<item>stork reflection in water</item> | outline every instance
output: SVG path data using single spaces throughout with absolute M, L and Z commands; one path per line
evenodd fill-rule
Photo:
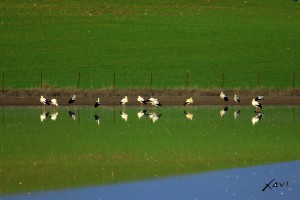
M 121 111 L 120 114 L 122 119 L 127 122 L 128 120 L 128 114 L 126 114 L 126 113 Z
M 192 120 L 193 118 L 193 114 L 189 112 L 184 111 L 184 113 L 185 115 L 188 120 Z
M 258 123 L 261 119 L 263 117 L 263 113 L 261 112 L 259 112 L 255 111 L 256 115 L 252 118 L 252 124 L 254 125 Z
M 76 120 L 76 116 L 75 112 L 74 112 L 70 110 L 69 112 L 68 110 L 69 117 L 71 118 L 75 121 Z
M 58 112 L 54 112 L 56 113 L 52 113 L 50 116 L 51 120 L 56 121 L 58 114 Z
M 221 110 L 220 111 L 220 116 L 223 118 L 227 112 L 228 111 L 228 107 L 226 106 Z
M 147 115 L 149 118 L 150 119 L 151 119 L 154 124 L 157 120 L 159 120 L 162 114 L 158 114 L 154 112 L 150 112 L 152 113 L 148 113 Z
M 238 118 L 240 114 L 240 110 L 236 110 L 234 113 L 234 118 L 237 119 Z
M 137 113 L 138 120 L 139 119 L 140 119 L 146 114 L 147 110 L 145 109 L 146 110 L 142 110 Z
M 42 112 L 42 114 L 40 116 L 40 121 L 42 122 L 47 119 L 47 118 L 49 115 L 49 111 L 45 112 L 46 111 Z
M 100 117 L 98 115 L 94 115 L 94 118 L 97 124 L 99 125 L 100 123 Z

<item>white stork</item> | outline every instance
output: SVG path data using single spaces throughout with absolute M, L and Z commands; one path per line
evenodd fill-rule
M 240 97 L 235 94 L 234 97 L 234 101 L 240 103 Z
M 46 105 L 50 105 L 48 100 L 42 96 L 40 98 L 40 102 L 44 104 L 44 107 Z
M 147 101 L 151 103 L 152 106 L 157 106 L 155 107 L 159 106 L 162 106 L 160 102 L 159 103 L 158 99 L 153 98 L 149 98 Z
M 185 101 L 184 106 L 188 105 L 193 103 L 193 98 L 191 97 L 189 98 Z
M 147 103 L 144 99 L 143 97 L 139 96 L 137 97 L 137 101 L 138 101 L 142 104 L 140 105 L 144 104 L 148 104 Z
M 120 105 L 125 105 L 128 101 L 128 97 L 126 95 L 122 100 L 121 98 Z
M 95 108 L 99 106 L 101 103 L 100 102 L 100 98 L 98 98 L 95 102 L 94 106 Z
M 221 91 L 220 95 L 219 95 L 224 101 L 228 101 L 228 97 Z
M 70 98 L 68 102 L 70 104 L 74 103 L 76 100 L 76 95 L 75 95 L 71 97 Z
M 58 104 L 56 99 L 51 99 L 50 101 L 51 105 L 56 106 L 57 108 Z
M 261 103 L 260 103 L 254 99 L 252 99 L 252 105 L 257 109 L 258 108 L 262 109 L 262 107 Z
M 257 96 L 255 99 L 255 101 L 260 101 L 264 99 L 264 96 Z

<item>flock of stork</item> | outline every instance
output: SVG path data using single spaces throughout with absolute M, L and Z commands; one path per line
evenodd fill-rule
M 137 101 L 141 103 L 141 105 L 144 104 L 149 104 L 153 106 L 162 106 L 162 105 L 158 100 L 158 99 L 151 97 L 146 100 L 143 97 L 139 96 L 137 97 Z M 256 109 L 257 112 L 261 112 L 262 109 L 261 100 L 263 100 L 264 96 L 258 96 L 254 99 L 252 99 L 252 104 Z M 47 105 L 58 106 L 58 103 L 56 99 L 51 99 L 50 101 L 42 96 L 40 97 L 40 101 L 43 105 Z M 128 104 L 128 97 L 126 96 L 120 100 L 120 105 L 125 105 L 127 102 Z M 183 105 L 185 106 L 193 103 L 193 98 L 191 97 L 187 99 L 186 100 Z M 75 95 L 71 97 L 70 98 L 68 102 L 69 105 L 75 102 L 76 100 L 76 95 Z M 225 101 L 227 102 L 228 100 L 228 98 L 222 91 L 219 96 Z M 100 99 L 98 97 L 94 104 L 94 107 L 98 107 L 100 104 L 101 106 Z M 234 101 L 240 103 L 240 97 L 236 95 L 234 95 Z
M 262 118 L 263 114 L 262 110 L 262 106 L 261 102 L 264 98 L 264 96 L 257 96 L 256 98 L 252 99 L 252 107 L 253 105 L 256 109 L 255 111 L 256 115 L 252 118 L 252 124 L 254 125 Z M 224 101 L 228 101 L 228 97 L 222 92 L 221 91 L 220 96 Z M 227 106 L 222 110 L 220 111 L 220 115 L 222 116 L 227 112 L 228 108 Z M 240 97 L 236 95 L 234 95 L 234 101 L 240 103 Z M 235 118 L 239 115 L 240 111 L 240 110 L 236 111 L 235 110 L 234 116 Z
M 252 99 L 252 105 L 256 108 L 255 112 L 256 114 L 252 119 L 252 121 L 253 125 L 257 123 L 262 117 L 263 115 L 262 110 L 262 106 L 261 102 L 264 98 L 264 96 L 257 96 L 256 98 Z M 156 107 L 160 106 L 161 108 L 162 104 L 158 101 L 158 99 L 151 97 L 145 100 L 142 96 L 138 96 L 136 101 L 140 102 L 141 106 L 144 104 L 148 105 L 148 104 L 153 106 Z M 157 121 L 160 118 L 161 114 L 157 114 L 154 112 L 150 113 L 146 113 L 147 110 L 143 110 L 137 113 L 137 114 L 139 118 L 146 114 L 153 122 Z M 51 105 L 57 107 L 58 103 L 56 99 L 54 99 L 48 100 L 42 96 L 40 97 L 40 101 L 44 106 L 49 105 Z M 183 104 L 185 106 L 192 104 L 194 102 L 192 97 L 191 97 L 187 99 L 186 100 Z M 124 106 L 124 109 L 127 102 L 128 104 L 128 98 L 126 95 L 125 97 L 121 99 L 120 104 Z M 222 92 L 221 91 L 220 95 L 218 96 L 226 102 L 230 99 Z M 70 96 L 68 103 L 69 105 L 73 104 L 76 100 L 76 95 L 75 95 L 71 97 Z M 223 117 L 228 110 L 228 108 L 226 105 L 220 112 L 221 117 Z M 194 115 L 186 111 L 184 111 L 186 118 L 192 120 L 193 116 Z M 124 110 L 120 112 L 122 118 L 126 121 L 127 121 L 128 117 Z M 94 104 L 95 108 L 101 105 L 100 98 L 97 98 L 97 99 Z M 233 98 L 235 102 L 240 103 L 240 97 L 236 95 L 235 94 Z M 240 110 L 236 110 L 234 116 L 236 119 L 240 112 Z M 69 111 L 69 113 L 70 117 L 75 118 L 75 114 L 71 111 Z M 99 124 L 99 116 L 95 114 L 95 119 Z M 43 113 L 43 117 L 41 114 L 41 120 L 43 121 L 46 116 Z M 55 115 L 52 117 L 56 117 Z
M 142 104 L 149 104 L 153 106 L 162 106 L 158 99 L 152 97 L 146 100 L 144 100 L 144 98 L 140 96 L 138 96 L 137 101 L 138 101 Z M 40 97 L 40 102 L 45 106 L 47 105 L 58 106 L 58 104 L 57 99 L 53 99 L 49 100 L 47 99 L 43 96 Z M 128 104 L 128 97 L 126 96 L 120 100 L 120 105 L 125 105 L 127 102 Z M 75 95 L 71 97 L 70 98 L 68 102 L 69 105 L 75 102 L 76 100 L 76 95 Z M 101 106 L 100 99 L 101 98 L 97 98 L 97 99 L 94 104 L 94 107 L 98 107 L 100 104 Z M 186 101 L 185 105 L 193 102 L 192 98 L 191 98 Z

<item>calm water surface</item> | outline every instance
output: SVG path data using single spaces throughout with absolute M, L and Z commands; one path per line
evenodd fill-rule
M 295 195 L 293 181 L 299 182 L 299 178 L 296 174 L 300 168 L 298 162 L 287 162 L 299 160 L 300 156 L 300 125 L 299 121 L 300 113 L 300 107 L 278 106 L 265 106 L 262 115 L 257 115 L 252 107 L 244 106 L 232 106 L 225 108 L 221 106 L 196 106 L 191 108 L 177 107 L 164 107 L 156 109 L 148 107 L 101 107 L 97 109 L 90 107 L 69 107 L 49 108 L 45 110 L 41 107 L 2 107 L 0 117 L 0 195 L 31 194 L 28 198 L 32 198 L 39 195 L 69 195 L 73 198 L 75 194 L 79 196 L 90 190 L 93 198 L 109 199 L 110 191 L 129 191 L 139 187 L 149 188 L 136 193 L 129 194 L 129 197 L 141 197 L 151 191 L 156 195 L 163 197 L 173 198 L 172 194 L 179 197 L 182 191 L 177 188 L 183 188 L 187 191 L 192 190 L 187 198 L 198 199 L 202 197 L 196 192 L 215 194 L 210 188 L 224 186 L 224 190 L 230 197 L 242 194 L 232 191 L 234 187 L 247 188 L 242 171 L 248 169 L 253 170 L 252 166 L 270 166 L 261 172 L 264 176 L 248 175 L 255 178 L 249 184 L 251 189 L 256 188 L 260 192 L 262 185 L 275 178 L 279 183 L 288 182 L 289 186 L 283 187 L 285 194 Z M 269 173 L 272 167 L 271 163 L 281 163 L 281 172 L 272 178 Z M 239 178 L 216 176 L 210 171 L 237 173 Z M 39 193 L 39 191 L 49 191 L 58 189 L 67 191 L 59 192 Z M 261 193 L 254 193 L 253 199 L 266 192 Z M 166 193 L 162 193 L 158 188 L 165 188 Z M 226 190 L 224 183 L 232 188 Z M 172 193 L 175 188 L 178 193 Z M 119 195 L 113 197 L 119 200 Z M 77 190 L 71 188 L 85 188 Z M 198 174 L 190 176 L 185 174 Z M 274 190 L 274 194 L 280 190 Z M 150 185 L 156 186 L 151 189 Z

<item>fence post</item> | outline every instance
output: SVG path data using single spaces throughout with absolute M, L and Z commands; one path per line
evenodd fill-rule
M 261 77 L 260 76 L 260 72 L 258 72 L 257 83 L 257 88 L 260 88 L 260 83 Z
M 116 83 L 116 77 L 115 72 L 114 70 L 113 77 L 113 88 L 115 91 Z
M 189 72 L 187 70 L 186 75 L 186 86 L 188 89 L 189 85 Z
M 292 83 L 293 88 L 295 88 L 295 84 L 296 74 L 294 71 L 293 76 L 293 85 Z
M 3 71 L 2 78 L 2 92 L 4 95 L 4 73 Z
M 40 82 L 40 86 L 42 89 L 43 85 L 43 73 L 41 71 Z
M 78 74 L 77 86 L 78 90 L 80 86 L 80 71 Z
M 222 90 L 224 86 L 224 71 L 222 74 L 221 85 Z
M 150 89 L 152 89 L 153 79 L 153 75 L 151 71 L 150 78 Z

